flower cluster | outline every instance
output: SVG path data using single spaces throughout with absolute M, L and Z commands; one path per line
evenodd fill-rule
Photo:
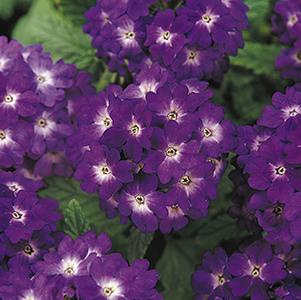
M 89 75 L 83 72 L 77 72 L 75 66 L 66 64 L 61 60 L 54 63 L 49 55 L 43 51 L 41 46 L 32 46 L 24 47 L 14 40 L 8 42 L 7 37 L 0 37 L 0 117 L 1 121 L 0 128 L 0 169 L 17 168 L 32 177 L 45 177 L 53 174 L 69 176 L 73 173 L 69 166 L 64 155 L 66 139 L 73 131 L 71 119 L 73 107 L 78 97 L 84 93 L 88 94 L 94 91 L 89 84 Z
M 238 141 L 239 146 L 236 151 L 239 155 L 237 161 L 240 168 L 242 169 L 248 184 L 244 185 L 247 197 L 241 209 L 246 211 L 249 219 L 255 218 L 259 226 L 268 234 L 264 237 L 272 243 L 276 243 L 283 242 L 289 244 L 294 244 L 301 241 L 300 223 L 301 191 L 301 175 L 299 166 L 301 162 L 300 150 L 301 100 L 301 92 L 291 86 L 284 94 L 279 92 L 275 93 L 272 100 L 272 105 L 267 106 L 255 126 L 243 126 L 238 129 L 239 136 Z M 232 176 L 234 179 L 239 177 Z
M 50 199 L 40 199 L 35 192 L 42 187 L 42 182 L 32 181 L 15 172 L 6 172 L 0 171 L 0 213 L 1 217 L 0 226 L 0 238 L 1 242 L 0 251 L 0 264 L 4 269 L 4 265 L 13 266 L 17 266 L 21 262 L 23 266 L 28 268 L 44 254 L 47 249 L 55 245 L 56 235 L 56 223 L 60 220 L 61 216 L 58 212 L 58 203 Z
M 194 289 L 197 294 L 197 299 L 245 299 L 245 297 L 252 299 L 300 299 L 301 295 L 301 291 L 298 282 L 300 275 L 300 248 L 292 248 L 284 250 L 280 247 L 271 247 L 266 241 L 257 241 L 244 249 L 243 251 L 234 253 L 229 257 L 223 249 L 219 248 L 213 253 L 207 252 L 203 257 L 203 263 L 194 274 L 192 281 Z
M 87 97 L 85 103 L 77 114 L 78 130 L 68 140 L 70 157 L 76 167 L 75 178 L 81 181 L 81 187 L 88 192 L 98 192 L 101 205 L 109 217 L 114 217 L 118 212 L 125 223 L 129 217 L 139 229 L 145 232 L 151 232 L 159 229 L 165 233 L 182 228 L 188 221 L 187 217 L 198 218 L 206 216 L 209 201 L 216 197 L 217 185 L 225 166 L 225 155 L 235 146 L 234 127 L 230 122 L 224 119 L 223 109 L 210 101 L 212 94 L 207 83 L 194 80 L 183 81 L 178 83 L 164 70 L 159 65 L 155 64 L 138 73 L 136 81 L 123 90 L 117 86 L 112 86 L 95 96 Z
M 281 43 L 289 47 L 282 50 L 281 54 L 277 57 L 276 62 L 276 68 L 280 71 L 283 78 L 290 79 L 299 82 L 301 78 L 301 38 L 301 0 L 281 0 L 276 3 L 274 10 L 275 13 L 272 17 L 273 32 L 279 37 Z
M 180 79 L 196 78 L 201 79 L 219 79 L 227 68 L 229 55 L 236 55 L 238 48 L 242 48 L 244 44 L 241 31 L 247 27 L 248 23 L 246 14 L 247 8 L 241 0 L 192 0 L 186 1 L 185 5 L 179 7 L 175 12 L 170 7 L 160 11 L 156 0 L 128 0 L 120 1 L 98 0 L 95 6 L 90 9 L 86 14 L 87 23 L 84 27 L 84 31 L 92 37 L 92 44 L 97 50 L 99 56 L 106 58 L 109 68 L 124 75 L 127 70 L 134 73 L 152 62 L 157 62 L 171 71 Z M 150 9 L 154 14 L 149 14 Z
M 57 212 L 58 204 L 55 200 L 41 199 L 36 195 L 36 190 L 40 188 L 41 184 L 27 179 L 16 173 L 0 172 L 0 213 L 1 217 L 0 228 L 0 298 L 4 300 L 25 299 L 116 299 L 123 297 L 130 299 L 149 299 L 158 300 L 163 299 L 155 289 L 158 279 L 157 271 L 149 270 L 149 264 L 147 260 L 136 260 L 130 266 L 119 253 L 109 253 L 111 242 L 107 234 L 101 234 L 97 237 L 93 232 L 88 232 L 74 240 L 60 232 L 56 231 L 56 224 L 61 215 Z

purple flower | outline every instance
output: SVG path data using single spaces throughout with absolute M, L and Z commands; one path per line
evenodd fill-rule
M 286 79 L 290 79 L 297 82 L 300 81 L 301 57 L 301 41 L 297 41 L 292 48 L 284 48 L 276 59 L 275 64 L 276 69 L 281 73 L 282 78 Z
M 275 13 L 272 17 L 272 23 L 273 27 L 272 28 L 274 33 L 279 36 L 281 42 L 289 45 L 299 37 L 301 32 L 301 15 L 300 11 L 301 7 L 301 3 L 299 0 L 295 1 L 289 0 L 282 0 L 277 2 L 274 8 Z
M 167 10 L 157 13 L 152 24 L 147 27 L 147 38 L 144 44 L 149 48 L 152 58 L 156 61 L 162 62 L 166 65 L 170 65 L 172 62 L 175 56 L 183 47 L 185 43 L 185 38 L 184 34 L 189 30 L 189 25 L 184 18 L 180 17 L 175 17 L 174 13 L 171 9 L 167 9 Z
M 166 206 L 167 212 L 167 216 L 161 218 L 160 223 L 160 229 L 162 233 L 169 233 L 173 230 L 177 231 L 178 230 L 182 229 L 184 227 L 188 224 L 188 215 L 190 206 L 186 203 L 180 202 L 178 198 L 175 195 L 174 191 L 172 190 L 171 190 L 161 195 Z
M 19 165 L 23 163 L 24 155 L 28 151 L 30 138 L 32 135 L 32 128 L 29 124 L 24 121 L 17 121 L 16 119 L 3 116 L 1 119 L 0 130 L 0 166 L 6 168 L 13 167 L 11 166 Z
M 187 134 L 187 130 L 179 125 L 174 121 L 168 121 L 164 130 L 159 128 L 154 129 L 154 133 L 152 137 L 153 147 L 156 150 L 151 150 L 147 153 L 146 158 L 142 161 L 143 165 L 143 171 L 147 173 L 157 173 L 161 183 L 166 184 L 173 178 L 177 178 L 182 172 L 181 167 L 190 164 L 190 159 L 194 157 L 199 151 L 199 146 L 197 140 L 190 140 L 191 130 L 189 135 Z
M 28 240 L 21 240 L 16 244 L 12 244 L 8 241 L 6 241 L 6 245 L 7 251 L 6 256 L 10 257 L 9 264 L 10 268 L 18 268 L 21 263 L 27 265 L 25 264 L 32 265 L 43 257 L 43 255 L 47 253 L 50 248 L 57 246 L 57 242 L 56 237 L 52 235 L 50 228 L 45 227 L 41 230 L 37 231 L 36 230 Z
M 3 36 L 0 36 L 0 72 L 5 74 L 8 71 L 15 65 L 19 63 L 22 58 L 19 52 L 20 51 L 22 47 L 18 42 L 13 40 L 9 42 L 7 37 Z
M 259 241 L 252 244 L 242 253 L 235 253 L 230 257 L 228 266 L 230 274 L 234 277 L 229 284 L 232 290 L 234 296 L 241 297 L 251 294 L 251 299 L 269 299 L 267 292 L 267 287 L 276 283 L 286 278 L 287 274 L 284 268 L 284 262 L 273 254 L 271 246 L 264 242 Z
M 186 6 L 180 8 L 178 12 L 181 16 L 185 16 L 193 25 L 192 29 L 188 35 L 192 42 L 197 43 L 203 48 L 214 46 L 222 53 L 233 55 L 237 54 L 237 48 L 243 47 L 243 44 L 240 30 L 246 28 L 246 22 L 242 15 L 246 14 L 246 9 L 241 15 L 241 9 L 239 18 L 233 14 L 234 12 L 230 5 L 229 1 L 211 0 L 205 0 L 201 1 L 193 0 L 187 1 Z
M 66 157 L 64 151 L 55 151 L 51 149 L 48 150 L 50 151 L 46 153 L 41 156 L 35 163 L 33 172 L 35 176 L 45 178 L 45 177 L 49 177 L 55 175 L 59 176 L 70 177 L 73 173 L 73 169 Z
M 32 70 L 35 75 L 35 80 L 37 87 L 36 89 L 42 103 L 48 107 L 53 107 L 56 103 L 56 102 L 64 100 L 65 96 L 65 89 L 71 88 L 74 82 L 73 80 L 75 75 L 75 67 L 71 65 L 66 65 L 63 61 L 59 61 L 53 64 L 51 57 L 48 55 L 34 51 L 29 55 L 28 60 L 28 64 Z
M 166 216 L 167 212 L 163 202 L 162 195 L 160 192 L 157 192 L 158 182 L 156 176 L 152 175 L 146 175 L 141 178 L 127 185 L 125 189 L 122 191 L 120 196 L 118 200 L 118 207 L 121 214 L 125 216 L 130 216 L 133 222 L 141 231 L 146 232 L 150 232 L 155 231 L 158 227 L 158 217 L 162 217 Z
M 33 181 L 26 178 L 22 175 L 17 173 L 18 172 L 6 172 L 0 171 L 0 183 L 4 185 L 11 191 L 16 195 L 21 191 L 24 190 L 32 192 L 36 192 L 38 190 L 43 187 L 43 183 L 40 181 Z
M 266 238 L 269 242 L 276 243 L 283 241 L 288 244 L 301 240 L 300 221 L 301 223 L 299 216 L 301 208 L 301 194 L 299 193 L 291 193 L 287 194 L 285 199 L 279 197 L 277 198 L 272 198 L 264 193 L 257 193 L 252 196 L 249 203 L 249 207 L 255 210 L 255 214 L 259 224 L 268 234 Z
M 198 129 L 197 134 L 201 142 L 201 148 L 203 152 L 210 156 L 217 156 L 223 153 L 227 153 L 228 152 L 235 147 L 234 131 L 235 132 L 233 124 L 229 121 L 224 119 L 224 113 L 222 107 L 216 105 L 209 102 L 207 102 L 200 108 L 198 113 L 199 121 Z
M 55 223 L 60 219 L 60 215 L 57 211 L 58 205 L 55 201 L 48 199 L 41 200 L 36 197 L 34 193 L 25 191 L 20 191 L 16 197 L 17 198 L 0 198 L 0 209 L 2 217 L 0 224 L 0 231 L 4 231 L 6 235 L 12 243 L 18 243 L 21 239 L 28 240 L 35 230 L 39 230 L 48 225 L 55 226 Z
M 229 283 L 232 278 L 229 272 L 228 267 L 228 257 L 224 250 L 219 248 L 213 253 L 208 252 L 204 254 L 203 259 L 203 263 L 193 275 L 192 280 L 192 284 L 194 289 L 197 294 L 198 299 L 208 298 L 209 299 L 235 299 L 230 290 Z
M 18 115 L 24 117 L 32 116 L 36 111 L 36 107 L 39 101 L 39 99 L 34 91 L 35 88 L 33 76 L 30 71 L 24 68 L 24 70 L 16 72 L 11 72 L 6 75 L 0 74 L 0 111 L 1 115 L 8 115 L 14 117 L 14 115 Z
M 147 96 L 147 105 L 150 110 L 154 113 L 154 123 L 159 126 L 163 125 L 170 121 L 175 121 L 181 126 L 185 126 L 191 133 L 194 127 L 193 124 L 196 120 L 196 115 L 195 111 L 212 96 L 212 91 L 204 86 L 204 89 L 195 95 L 188 94 L 188 88 L 184 85 L 180 85 L 176 84 L 171 88 L 167 84 L 162 87 L 158 89 L 157 93 L 150 92 Z
M 113 126 L 104 138 L 104 143 L 114 147 L 122 147 L 126 158 L 134 161 L 135 162 L 139 162 L 142 157 L 142 153 L 143 149 L 150 149 L 151 145 L 151 140 L 152 130 L 151 126 L 152 116 L 151 112 L 147 110 L 144 102 L 138 104 L 134 106 L 130 101 L 125 101 L 115 108 L 112 112 L 112 119 L 115 121 Z
M 19 265 L 18 267 L 10 269 L 7 273 L 6 271 L 0 279 L 0 295 L 1 299 L 6 300 L 31 299 L 53 299 L 53 295 L 51 290 L 54 288 L 53 284 L 49 283 L 44 276 L 35 276 L 30 279 L 30 275 L 26 274 L 27 269 L 25 269 Z
M 56 251 L 52 251 L 44 255 L 43 260 L 37 262 L 33 267 L 34 271 L 37 273 L 47 277 L 48 281 L 55 284 L 55 290 L 60 294 L 64 294 L 72 293 L 73 286 L 76 278 L 82 276 L 89 274 L 89 266 L 96 255 L 95 253 L 88 253 L 88 245 L 81 238 L 74 241 L 69 237 L 67 235 L 60 243 Z
M 111 0 L 100 1 L 98 0 L 95 6 L 91 7 L 85 14 L 86 19 L 87 17 L 88 23 L 84 27 L 84 31 L 88 33 L 92 36 L 95 36 L 100 33 L 100 35 L 108 33 L 111 30 L 113 22 L 126 12 L 127 6 L 127 1 L 125 0 L 120 1 L 118 0 L 111 1 Z
M 40 108 L 33 118 L 32 122 L 34 127 L 34 133 L 31 139 L 31 152 L 33 156 L 40 156 L 49 150 L 51 151 L 54 148 L 64 143 L 64 139 L 68 136 L 72 134 L 73 130 L 67 111 L 59 105 L 58 105 L 51 109 L 45 109 L 41 106 Z
M 175 198 L 180 207 L 187 208 L 189 209 L 189 216 L 193 218 L 200 218 L 205 216 L 207 212 L 209 200 L 215 198 L 217 193 L 216 186 L 212 177 L 213 171 L 213 165 L 205 160 L 203 156 L 199 156 L 194 158 L 190 158 L 191 160 L 190 164 L 186 168 L 182 167 L 179 176 L 175 180 L 174 184 L 170 192 L 171 197 Z
M 106 299 L 110 298 L 115 299 L 123 298 L 134 299 L 147 299 L 162 300 L 162 298 L 155 289 L 155 286 L 158 280 L 158 275 L 156 271 L 152 270 L 148 270 L 150 264 L 145 260 L 136 260 L 132 265 L 128 266 L 127 262 L 119 255 L 109 255 L 102 258 L 98 258 L 93 261 L 90 271 L 90 277 L 83 277 L 78 279 L 77 283 L 80 297 L 84 299 Z
M 275 137 L 272 137 L 262 145 L 256 155 L 251 156 L 246 163 L 245 171 L 250 175 L 248 182 L 251 187 L 258 190 L 267 190 L 267 193 L 274 199 L 280 198 L 285 199 L 287 195 L 291 193 L 294 189 L 299 190 L 301 189 L 298 179 L 300 175 L 298 169 L 291 165 L 286 161 L 284 149 L 284 144 Z
M 175 72 L 178 79 L 199 78 L 211 78 L 211 76 L 214 72 L 215 68 L 215 63 L 221 56 L 220 52 L 210 47 L 205 49 L 202 49 L 197 45 L 188 44 L 179 52 L 173 61 L 172 66 L 173 71 Z
M 149 13 L 149 7 L 157 1 L 154 0 L 129 0 L 127 6 L 127 12 L 130 17 L 134 20 L 136 20 L 140 17 L 143 16 L 147 16 Z
M 152 64 L 151 66 L 147 66 L 138 73 L 135 77 L 135 83 L 128 86 L 121 95 L 123 99 L 136 100 L 146 100 L 146 95 L 150 92 L 156 93 L 159 87 L 160 87 L 166 83 L 170 75 L 166 70 L 162 68 L 157 64 Z
M 109 198 L 121 188 L 123 184 L 133 181 L 133 176 L 132 172 L 134 168 L 133 164 L 124 160 L 120 160 L 120 155 L 118 151 L 114 149 L 111 150 L 104 146 L 91 146 L 91 150 L 85 153 L 83 161 L 79 164 L 75 173 L 75 178 L 81 180 L 82 180 L 81 187 L 88 192 L 99 192 L 99 196 L 105 200 Z
M 301 92 L 292 87 L 287 88 L 285 94 L 277 92 L 273 95 L 272 101 L 272 105 L 267 106 L 264 111 L 261 117 L 257 123 L 262 126 L 265 126 L 271 128 L 278 128 L 279 133 L 284 137 L 287 135 L 287 131 L 298 127 L 301 121 Z

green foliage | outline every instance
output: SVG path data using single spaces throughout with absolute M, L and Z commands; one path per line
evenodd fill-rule
M 137 229 L 133 229 L 130 235 L 129 240 L 129 246 L 127 250 L 127 255 L 129 262 L 131 262 L 136 259 L 139 258 L 143 258 L 149 246 L 153 239 L 153 233 L 147 234 L 141 232 Z
M 87 219 L 85 215 L 85 213 L 77 200 L 73 199 L 66 205 L 66 206 L 64 210 L 63 211 L 64 218 L 63 222 L 63 226 L 64 232 L 70 236 L 74 239 L 80 235 L 90 230 L 91 228 L 90 224 Z
M 245 48 L 240 50 L 238 56 L 231 58 L 231 65 L 238 66 L 250 70 L 256 75 L 265 75 L 271 77 L 280 76 L 276 70 L 275 72 L 274 63 L 276 58 L 279 54 L 281 50 L 281 47 L 277 45 L 270 45 L 252 42 L 246 42 Z
M 47 187 L 40 191 L 40 196 L 53 198 L 59 201 L 61 210 L 64 214 L 67 209 L 68 211 L 68 206 L 73 199 L 75 199 L 78 205 L 83 209 L 86 220 L 88 220 L 92 230 L 94 230 L 98 233 L 105 232 L 109 234 L 113 241 L 114 249 L 122 251 L 123 247 L 127 246 L 128 241 L 127 236 L 125 233 L 127 226 L 121 225 L 117 218 L 113 219 L 108 219 L 104 213 L 99 209 L 99 200 L 98 195 L 92 194 L 88 194 L 82 191 L 78 182 L 72 179 L 60 177 L 47 178 L 46 183 Z M 65 230 L 64 224 L 61 229 Z
M 63 58 L 65 62 L 69 63 L 76 64 L 78 68 L 90 71 L 95 75 L 97 75 L 97 70 L 101 70 L 99 61 L 96 57 L 95 50 L 91 46 L 89 37 L 83 33 L 80 27 L 75 25 L 69 20 L 65 18 L 55 10 L 53 3 L 49 0 L 35 0 L 30 10 L 26 16 L 20 19 L 13 32 L 13 37 L 25 44 L 41 43 L 47 51 L 51 52 L 53 58 L 56 60 Z
M 83 25 L 85 21 L 84 14 L 87 10 L 95 4 L 95 0 L 54 0 L 59 11 L 61 11 L 63 15 L 67 17 L 74 23 L 78 25 Z
M 251 24 L 255 24 L 256 23 L 261 25 L 263 23 L 270 13 L 270 9 L 272 1 L 268 0 L 245 0 L 245 4 L 249 7 L 248 17 Z
M 17 7 L 25 8 L 30 4 L 32 0 L 1 0 L 0 3 L 0 18 L 5 19 L 7 19 L 11 17 Z

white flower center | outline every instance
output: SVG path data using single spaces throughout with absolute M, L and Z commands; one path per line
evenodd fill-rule
M 47 122 L 46 119 L 42 118 L 41 118 L 37 120 L 37 125 L 42 128 L 45 128 L 47 126 Z
M 276 175 L 280 175 L 281 176 L 285 175 L 286 171 L 286 168 L 284 166 L 280 166 L 276 168 L 275 171 Z
M 16 193 L 23 189 L 23 188 L 19 183 L 15 182 L 8 182 L 10 183 L 6 183 L 6 185 L 9 189 L 10 190 L 15 193 Z
M 177 155 L 178 151 L 175 147 L 168 147 L 166 151 L 166 156 L 169 157 L 173 157 Z
M 78 274 L 79 269 L 80 261 L 78 258 L 72 257 L 68 257 L 62 259 L 60 267 L 60 273 L 66 277 L 71 277 Z
M 9 95 L 8 95 L 4 97 L 4 102 L 9 103 L 13 102 L 14 100 L 13 96 Z
M 176 111 L 172 111 L 167 114 L 167 118 L 168 120 L 172 120 L 176 121 L 178 117 L 178 115 Z
M 44 76 L 40 75 L 37 76 L 37 81 L 41 84 L 42 84 L 46 82 L 46 78 Z
M 204 137 L 208 138 L 212 136 L 213 134 L 212 130 L 206 127 L 204 128 L 203 129 L 203 133 Z
M 141 195 L 137 195 L 136 197 L 135 195 L 135 199 L 138 204 L 141 205 L 145 204 L 145 197 Z
M 259 266 L 255 266 L 252 271 L 251 274 L 253 277 L 259 277 L 260 275 L 260 267 Z
M 135 33 L 133 31 L 129 31 L 131 32 L 127 32 L 125 35 L 125 38 L 128 39 L 135 39 Z
M 98 282 L 98 284 L 102 289 L 102 293 L 105 298 L 112 300 L 123 299 L 124 297 L 122 283 L 117 280 L 113 278 L 105 278 Z
M 205 14 L 202 16 L 202 20 L 207 23 L 209 24 L 212 20 L 212 17 L 211 19 L 210 15 Z
M 140 132 L 140 128 L 138 124 L 133 124 L 130 128 L 130 133 L 135 136 L 139 135 Z
M 288 20 L 287 25 L 290 27 L 294 26 L 298 21 L 298 16 L 295 14 L 293 14 L 289 16 Z
M 189 176 L 185 175 L 184 177 L 183 175 L 180 179 L 180 183 L 183 185 L 187 186 L 191 184 L 192 182 L 192 181 Z

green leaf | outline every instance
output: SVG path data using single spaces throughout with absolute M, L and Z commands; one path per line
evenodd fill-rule
M 165 299 L 181 300 L 183 299 L 188 300 L 193 299 L 193 293 L 191 289 L 191 277 L 197 265 L 200 264 L 202 255 L 206 251 L 215 249 L 219 245 L 234 237 L 238 240 L 245 238 L 248 233 L 237 228 L 236 221 L 228 216 L 223 209 L 218 212 L 212 208 L 209 215 L 205 220 L 194 222 L 192 227 L 183 230 L 186 234 L 181 234 L 181 239 L 175 239 L 169 236 L 166 237 L 167 241 L 167 245 L 156 267 L 159 270 L 161 282 L 163 286 Z
M 78 182 L 70 178 L 56 177 L 46 178 L 46 187 L 39 192 L 39 196 L 52 198 L 58 200 L 60 205 L 61 211 L 64 212 L 68 206 L 69 202 L 74 198 L 78 202 L 84 212 L 86 218 L 89 222 L 92 229 L 98 233 L 105 232 L 110 236 L 113 242 L 113 251 L 123 251 L 125 247 L 128 247 L 128 239 L 125 233 L 129 227 L 121 224 L 117 218 L 113 219 L 108 219 L 103 211 L 99 207 L 99 197 L 95 194 L 88 194 L 82 191 Z
M 74 23 L 78 25 L 83 25 L 85 21 L 84 14 L 88 9 L 94 5 L 95 5 L 95 0 L 58 0 L 60 1 L 56 1 L 58 9 L 62 12 L 62 14 L 69 18 Z
M 164 299 L 169 300 L 173 299 L 174 300 L 193 300 L 193 293 L 191 287 L 191 276 L 195 269 L 198 260 L 194 258 L 197 257 L 196 248 L 194 244 L 194 239 L 186 239 L 184 238 L 178 241 L 167 237 L 167 245 L 162 256 L 159 261 L 156 267 L 160 274 L 160 279 L 164 289 L 163 296 L 164 294 Z
M 18 22 L 13 32 L 13 37 L 25 44 L 41 43 L 45 49 L 51 53 L 54 60 L 63 59 L 67 63 L 76 64 L 79 69 L 84 69 L 93 73 L 95 71 L 99 68 L 100 61 L 96 58 L 95 49 L 92 48 L 89 37 L 82 32 L 81 28 L 76 26 L 70 21 L 58 13 L 50 0 L 35 0 L 28 14 Z
M 231 65 L 238 66 L 253 71 L 254 74 L 259 75 L 265 75 L 271 77 L 279 76 L 277 72 L 274 67 L 274 63 L 276 58 L 279 54 L 281 50 L 281 46 L 270 44 L 272 45 L 250 42 L 246 42 L 245 48 L 240 50 L 238 56 L 231 58 Z
M 136 229 L 133 229 L 131 233 L 129 239 L 129 246 L 127 251 L 127 255 L 129 262 L 131 262 L 136 259 L 141 258 L 143 258 L 149 246 L 153 239 L 153 233 L 147 234 L 143 233 Z
M 70 236 L 74 239 L 80 235 L 86 232 L 91 229 L 90 223 L 88 222 L 87 218 L 84 213 L 82 208 L 77 200 L 73 199 L 68 203 L 68 204 L 63 211 L 64 217 L 63 226 L 64 232 Z
M 0 17 L 3 19 L 8 19 L 13 13 L 13 12 L 16 2 L 15 0 L 3 0 L 1 1 L 0 2 Z
M 258 24 L 262 23 L 264 19 L 266 19 L 270 12 L 271 2 L 270 0 L 244 0 L 245 3 L 249 8 L 248 16 L 250 24 L 251 23 Z

